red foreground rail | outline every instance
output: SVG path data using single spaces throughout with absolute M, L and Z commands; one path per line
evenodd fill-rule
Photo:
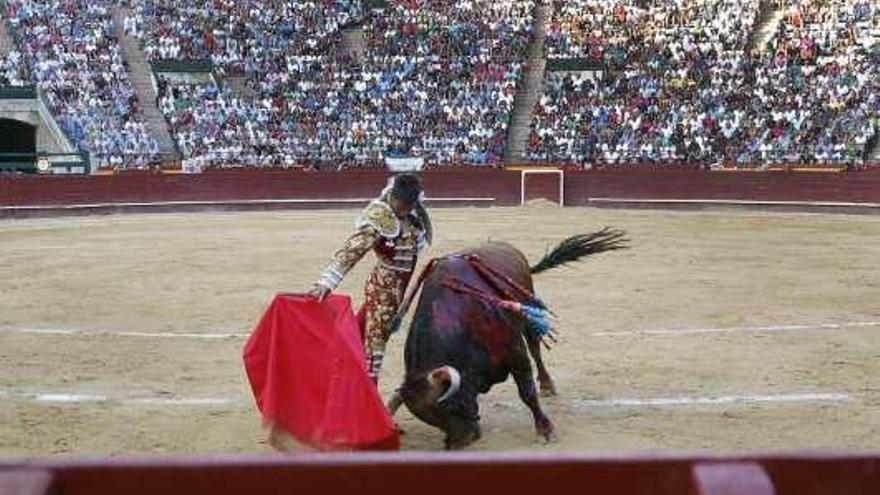
M 300 493 L 417 494 L 483 493 L 490 495 L 514 493 L 592 493 L 622 495 L 849 495 L 880 493 L 880 454 L 799 453 L 743 456 L 668 456 L 594 457 L 577 455 L 479 454 L 316 455 L 243 457 L 233 456 L 131 460 L 123 459 L 46 459 L 0 462 L 0 495 L 117 495 L 178 494 L 200 495 Z

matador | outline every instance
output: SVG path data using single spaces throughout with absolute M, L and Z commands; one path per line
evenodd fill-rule
M 364 285 L 365 300 L 360 312 L 364 341 L 366 371 L 377 384 L 389 335 L 389 326 L 399 308 L 417 263 L 419 254 L 432 239 L 432 227 L 430 219 L 423 205 L 424 194 L 419 178 L 411 174 L 401 174 L 391 178 L 387 186 L 376 199 L 369 204 L 355 222 L 355 231 L 334 256 L 311 292 L 321 300 L 338 286 L 346 275 L 369 250 L 375 251 L 377 262 Z

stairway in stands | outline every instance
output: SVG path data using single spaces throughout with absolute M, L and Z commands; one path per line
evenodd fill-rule
M 365 35 L 362 27 L 356 26 L 345 28 L 341 31 L 341 36 L 339 44 L 337 48 L 338 53 L 350 56 L 353 60 L 358 61 L 362 60 L 366 51 Z
M 868 148 L 867 152 L 865 156 L 871 161 L 880 163 L 880 128 L 875 129 L 877 133 L 872 139 L 872 140 L 868 142 Z
M 544 46 L 549 18 L 552 8 L 550 2 L 542 1 L 537 4 L 535 12 L 535 34 L 532 42 L 528 49 L 526 62 L 523 68 L 523 74 L 514 101 L 512 115 L 508 127 L 503 158 L 504 164 L 522 163 L 530 132 L 534 108 L 541 94 L 546 64 Z
M 15 42 L 8 29 L 6 17 L 0 17 L 0 56 L 4 56 L 12 51 L 17 49 Z
M 225 83 L 233 92 L 238 98 L 245 100 L 252 100 L 255 96 L 255 92 L 247 83 L 247 77 L 245 76 L 235 75 L 237 76 L 228 76 L 223 79 Z
M 785 9 L 776 9 L 776 1 L 763 3 L 762 6 L 760 16 L 757 27 L 751 37 L 748 49 L 752 51 L 756 50 L 763 51 L 775 33 L 785 14 Z
M 114 25 L 114 33 L 119 41 L 123 56 L 128 66 L 129 78 L 138 98 L 147 127 L 154 138 L 158 141 L 159 151 L 162 156 L 163 160 L 176 160 L 180 158 L 169 131 L 166 120 L 157 105 L 157 96 L 152 77 L 152 69 L 145 53 L 141 46 L 140 40 L 134 37 L 126 35 L 124 31 L 124 20 L 127 14 L 123 8 L 117 6 L 112 9 L 112 17 Z

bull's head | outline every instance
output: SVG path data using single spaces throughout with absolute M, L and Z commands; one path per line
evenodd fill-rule
M 457 397 L 461 389 L 462 377 L 458 370 L 451 366 L 442 366 L 427 373 L 415 377 L 407 382 L 401 389 L 401 396 L 408 409 L 421 420 L 444 431 L 447 435 L 445 441 L 447 449 L 457 449 L 465 447 L 480 437 L 479 425 L 476 420 L 467 418 L 458 412 L 458 409 L 451 404 Z

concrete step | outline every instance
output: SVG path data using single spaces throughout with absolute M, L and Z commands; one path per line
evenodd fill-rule
M 508 127 L 503 158 L 504 163 L 508 164 L 522 162 L 530 133 L 534 108 L 541 94 L 546 65 L 544 49 L 547 27 L 551 12 L 551 6 L 545 2 L 540 2 L 536 8 L 534 21 L 535 25 L 535 36 L 527 51 L 528 56 L 514 101 L 513 111 Z
M 253 90 L 248 86 L 246 77 L 242 76 L 229 76 L 224 79 L 225 84 L 240 98 L 245 100 L 249 100 L 253 99 L 255 95 Z
M 119 41 L 123 56 L 127 63 L 129 79 L 137 95 L 142 111 L 142 116 L 150 132 L 159 144 L 159 151 L 163 156 L 179 158 L 179 154 L 169 131 L 167 123 L 157 104 L 157 96 L 149 61 L 138 39 L 124 34 L 124 20 L 127 12 L 121 7 L 117 6 L 112 9 L 112 16 L 114 24 L 114 33 Z
M 781 23 L 785 15 L 785 9 L 775 9 L 775 3 L 762 12 L 761 19 L 753 35 L 750 48 L 753 50 L 764 51 Z
M 337 49 L 340 54 L 349 56 L 354 60 L 361 60 L 366 52 L 366 46 L 365 35 L 361 26 L 347 28 L 342 30 L 339 44 Z
M 877 134 L 874 137 L 868 144 L 869 148 L 868 147 L 867 155 L 871 161 L 880 162 L 880 128 L 874 130 Z
M 7 19 L 0 16 L 0 56 L 4 56 L 14 50 L 18 49 L 7 25 Z

